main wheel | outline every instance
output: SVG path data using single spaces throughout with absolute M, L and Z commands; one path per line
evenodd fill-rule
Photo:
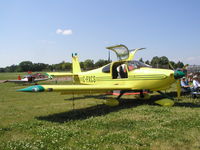
M 151 95 L 150 97 L 150 94 L 144 93 L 142 95 L 140 94 L 135 96 L 137 99 L 146 100 L 150 99 Z

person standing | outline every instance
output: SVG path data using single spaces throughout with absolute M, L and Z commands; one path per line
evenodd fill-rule
M 200 84 L 198 80 L 198 76 L 196 75 L 194 76 L 193 77 L 193 85 L 194 91 L 196 91 L 200 88 Z

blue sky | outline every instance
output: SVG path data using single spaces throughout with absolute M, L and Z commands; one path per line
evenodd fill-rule
M 150 60 L 154 56 L 166 56 L 171 60 L 177 61 L 179 60 L 185 63 L 200 65 L 200 0 L 56 0 L 6 0 L 0 2 L 0 68 L 28 60 L 35 63 L 39 62 L 52 64 L 64 61 L 71 62 L 71 53 L 77 52 L 81 61 L 88 59 L 92 59 L 96 61 L 100 59 L 107 59 L 108 55 L 108 51 L 105 47 L 119 44 L 123 44 L 131 49 L 135 48 L 146 47 L 146 50 L 138 52 L 136 59 L 141 57 L 145 60 Z

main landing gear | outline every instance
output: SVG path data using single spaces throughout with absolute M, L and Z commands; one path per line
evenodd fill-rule
M 105 104 L 111 106 L 118 106 L 120 103 L 120 99 L 123 95 L 127 95 L 131 92 L 130 96 L 131 95 L 135 95 L 136 99 L 145 100 L 147 100 L 151 98 L 151 97 L 149 93 L 149 91 L 145 91 L 142 90 L 138 91 L 119 91 L 118 96 L 117 98 L 105 98 Z M 164 97 L 164 98 L 157 100 L 154 101 L 154 103 L 159 105 L 162 106 L 169 107 L 174 105 L 174 99 L 170 97 L 164 93 L 160 91 L 157 91 L 158 93 Z
M 119 105 L 120 101 L 120 98 L 124 95 L 135 95 L 137 99 L 145 100 L 150 99 L 150 94 L 149 96 L 148 91 L 142 91 L 144 90 L 136 91 L 129 91 L 131 90 L 127 91 L 121 90 L 122 91 L 118 91 L 118 93 L 114 93 L 114 92 L 113 90 L 113 95 L 118 95 L 118 97 L 116 98 L 109 98 L 105 99 L 105 101 L 106 99 L 105 104 L 111 106 L 115 106 Z

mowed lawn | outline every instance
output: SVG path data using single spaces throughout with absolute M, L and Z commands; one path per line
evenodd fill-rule
M 0 86 L 0 150 L 7 150 L 11 149 L 22 150 L 60 150 L 79 150 L 86 149 L 97 150 L 95 149 L 119 150 L 128 149 L 133 150 L 137 149 L 146 150 L 152 149 L 153 150 L 200 150 L 200 98 L 196 99 L 192 99 L 188 96 L 182 96 L 182 100 L 176 100 L 176 105 L 172 107 L 162 107 L 146 102 L 137 100 L 133 96 L 123 97 L 124 101 L 121 105 L 115 107 L 111 107 L 104 105 L 103 100 L 97 98 L 97 95 L 74 95 L 74 101 L 72 101 L 73 95 L 61 95 L 58 93 L 26 93 L 16 92 L 17 89 L 27 87 L 11 83 L 2 83 Z M 7 75 L 12 79 L 17 78 L 18 74 L 12 74 L 8 73 L 6 74 L 0 74 L 0 80 L 5 80 Z M 69 84 L 68 82 L 58 83 L 59 84 Z M 43 84 L 56 84 L 54 82 Z M 175 90 L 173 87 L 171 90 Z

